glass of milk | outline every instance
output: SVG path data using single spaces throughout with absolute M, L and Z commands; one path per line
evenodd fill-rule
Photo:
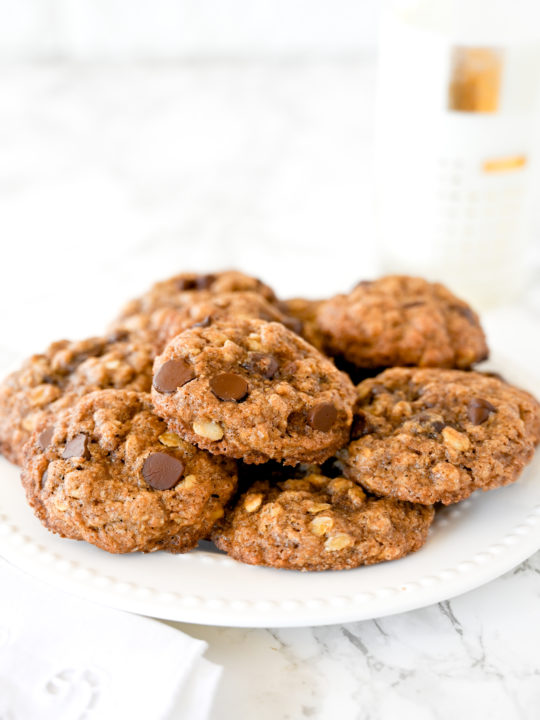
M 514 299 L 526 285 L 528 276 L 528 251 L 532 229 L 533 196 L 540 120 L 538 110 L 540 83 L 540 4 L 533 0 L 405 0 L 391 3 L 383 14 L 381 23 L 375 147 L 377 232 L 381 272 L 420 275 L 447 283 L 455 292 L 483 308 Z

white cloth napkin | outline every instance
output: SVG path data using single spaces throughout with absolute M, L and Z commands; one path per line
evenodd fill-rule
M 221 668 L 202 658 L 207 644 L 153 620 L 103 607 L 60 593 L 29 577 L 0 560 L 0 720 L 145 720 L 207 720 L 221 672 Z

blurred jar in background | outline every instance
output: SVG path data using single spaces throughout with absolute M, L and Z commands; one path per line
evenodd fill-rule
M 456 292 L 483 308 L 515 299 L 528 282 L 528 249 L 531 241 L 534 180 L 540 124 L 538 109 L 540 82 L 540 3 L 536 0 L 400 0 L 387 5 L 381 19 L 376 124 L 376 202 L 380 271 L 423 275 L 447 283 Z

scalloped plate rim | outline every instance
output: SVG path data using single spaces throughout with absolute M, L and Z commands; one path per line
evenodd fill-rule
M 118 609 L 168 620 L 199 624 L 244 627 L 294 627 L 332 624 L 375 618 L 420 608 L 470 591 L 505 573 L 540 549 L 540 456 L 536 458 L 518 483 L 487 494 L 496 508 L 515 508 L 516 517 L 494 541 L 478 545 L 470 555 L 465 552 L 430 573 L 412 572 L 410 579 L 365 590 L 360 587 L 367 576 L 377 578 L 378 571 L 372 568 L 396 567 L 398 577 L 409 565 L 413 571 L 429 558 L 431 537 L 421 550 L 401 560 L 349 571 L 310 573 L 259 568 L 240 564 L 225 556 L 199 551 L 183 556 L 162 555 L 160 564 L 166 568 L 155 588 L 141 582 L 138 573 L 147 567 L 151 555 L 111 556 L 83 543 L 64 540 L 45 531 L 25 504 L 22 487 L 8 476 L 18 476 L 18 469 L 0 459 L 0 474 L 4 475 L 0 490 L 0 554 L 8 563 L 56 588 L 98 603 Z M 164 578 L 173 568 L 182 576 L 207 583 L 212 574 L 212 567 L 217 575 L 224 572 L 235 579 L 233 596 L 223 597 L 218 584 L 202 594 L 183 593 L 168 585 Z M 482 512 L 482 494 L 475 493 L 468 501 L 444 509 L 435 521 L 435 532 L 452 524 L 452 517 Z M 337 585 L 350 587 L 349 594 L 303 595 L 303 588 L 320 585 L 314 578 L 323 576 L 330 581 L 334 575 L 342 577 Z M 112 564 L 104 558 L 114 558 L 128 579 L 116 579 L 99 567 Z M 235 589 L 242 586 L 240 580 L 262 588 L 260 597 L 247 597 Z M 520 497 L 528 498 L 529 493 L 535 500 L 524 510 L 519 508 Z M 292 597 L 287 589 L 279 596 L 279 584 L 287 588 L 292 585 L 298 588 Z M 265 586 L 278 594 L 278 599 L 265 597 Z M 499 362 L 499 366 L 517 368 L 514 361 Z M 538 391 L 540 384 L 536 379 L 527 386 Z M 518 377 L 528 377 L 521 369 Z M 472 533 L 480 528 L 470 526 Z M 390 573 L 383 569 L 383 578 Z M 358 579 L 360 589 L 354 586 Z

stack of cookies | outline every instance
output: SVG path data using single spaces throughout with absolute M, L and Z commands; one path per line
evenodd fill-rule
M 412 277 L 392 276 L 358 284 L 350 293 L 318 301 L 301 299 L 279 300 L 269 286 L 240 272 L 228 271 L 209 275 L 181 274 L 158 284 L 128 304 L 102 337 L 53 343 L 44 353 L 30 358 L 0 385 L 0 450 L 9 460 L 22 466 L 22 481 L 29 504 L 46 528 L 64 537 L 84 540 L 112 553 L 191 550 L 204 538 L 243 563 L 302 570 L 346 569 L 401 557 L 423 546 L 437 505 L 459 502 L 476 490 L 486 490 L 513 483 L 530 460 L 540 439 L 540 406 L 533 397 L 494 374 L 470 370 L 489 354 L 477 313 L 443 286 Z

